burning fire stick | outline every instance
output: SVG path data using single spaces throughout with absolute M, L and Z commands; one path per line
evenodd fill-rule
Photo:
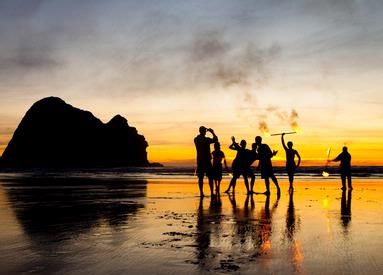
M 330 152 L 331 154 L 331 147 L 329 147 L 327 151 L 327 160 L 326 165 L 323 172 L 322 171 L 322 176 L 325 177 L 329 177 L 330 174 L 327 172 L 326 171 L 328 167 Z
M 296 134 L 297 133 L 295 130 L 294 132 L 290 132 L 284 133 L 285 135 L 292 134 Z M 282 133 L 276 133 L 274 134 L 269 135 L 271 136 L 276 136 L 284 134 Z

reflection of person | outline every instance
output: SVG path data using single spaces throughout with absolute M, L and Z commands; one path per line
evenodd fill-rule
M 300 227 L 300 216 L 296 214 L 294 204 L 294 197 L 293 199 L 294 192 L 289 192 L 289 201 L 286 216 L 286 225 L 285 236 L 287 240 L 290 250 L 289 254 L 291 258 L 292 265 L 294 268 L 295 273 L 302 274 L 302 266 L 304 257 L 303 256 L 303 251 L 299 240 L 295 239 L 295 234 L 299 231 Z
M 282 145 L 285 150 L 286 154 L 286 168 L 289 179 L 289 183 L 290 185 L 289 190 L 293 191 L 293 185 L 295 170 L 299 167 L 301 160 L 301 158 L 298 152 L 294 149 L 293 148 L 293 143 L 290 141 L 287 142 L 287 147 L 284 140 L 284 136 L 285 134 L 284 132 L 281 136 Z M 298 161 L 297 165 L 295 162 L 295 156 L 297 156 L 298 160 Z
M 223 160 L 226 170 L 228 170 L 227 165 L 227 163 L 225 158 L 225 154 L 221 151 L 219 141 L 214 144 L 214 151 L 212 152 L 213 160 L 213 177 L 217 196 L 219 193 L 220 185 L 222 178 L 222 162 Z
M 212 167 L 211 160 L 211 156 L 210 145 L 218 141 L 217 137 L 212 129 L 201 126 L 199 129 L 200 134 L 194 138 L 194 142 L 196 147 L 197 155 L 197 166 L 198 180 L 200 192 L 200 196 L 204 196 L 203 189 L 203 180 L 205 173 L 208 178 L 211 194 L 214 195 L 213 186 Z M 213 136 L 213 138 L 206 137 L 206 132 L 210 132 Z
M 346 191 L 344 190 L 342 191 L 341 208 L 341 220 L 344 227 L 346 228 L 351 220 L 351 209 L 352 195 L 352 191 L 350 190 L 348 191 L 347 200 L 346 197 Z
M 266 190 L 265 194 L 270 194 L 270 189 L 269 185 L 270 185 L 269 179 L 271 178 L 275 185 L 277 189 L 277 191 L 278 195 L 280 192 L 280 188 L 277 179 L 274 174 L 272 165 L 271 158 L 277 154 L 277 150 L 272 152 L 270 148 L 267 144 L 263 144 L 262 142 L 262 138 L 258 135 L 255 139 L 255 144 L 253 144 L 253 150 L 257 150 L 257 154 L 259 161 L 259 166 L 261 173 L 261 177 L 265 180 Z
M 235 192 L 235 188 L 237 179 L 242 175 L 244 179 L 246 188 L 248 193 L 252 192 L 255 179 L 254 174 L 250 167 L 250 166 L 253 161 L 253 154 L 250 150 L 246 149 L 246 140 L 241 140 L 240 145 L 235 141 L 235 137 L 232 137 L 232 143 L 229 148 L 238 152 L 232 164 L 233 176 L 231 180 L 228 189 L 224 192 L 228 193 L 232 187 L 232 192 Z M 252 178 L 251 179 L 251 191 L 249 188 L 248 177 Z
M 218 239 L 219 239 L 219 231 L 215 230 L 221 228 L 220 225 L 222 217 L 222 205 L 219 193 L 217 196 L 212 196 L 210 200 L 209 209 L 204 208 L 203 197 L 200 198 L 199 205 L 197 212 L 196 230 L 195 239 L 196 255 L 196 259 L 200 268 L 204 270 L 208 267 L 211 260 L 216 257 L 216 252 L 211 247 L 212 237 Z
M 340 162 L 340 167 L 342 184 L 342 188 L 340 189 L 345 190 L 346 188 L 346 179 L 347 177 L 348 187 L 351 191 L 352 190 L 351 177 L 351 156 L 346 146 L 344 146 L 342 152 L 335 159 L 331 160 L 335 162 Z
M 289 198 L 289 202 L 287 210 L 286 219 L 286 234 L 289 241 L 293 241 L 295 232 L 296 232 L 297 226 L 298 224 L 299 226 L 299 220 L 297 225 L 296 221 L 296 217 L 294 204 L 293 195 L 295 193 L 291 192 L 290 191 Z

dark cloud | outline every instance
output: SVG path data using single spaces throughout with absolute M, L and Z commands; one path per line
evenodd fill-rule
M 24 73 L 31 70 L 41 70 L 45 69 L 50 70 L 60 65 L 60 61 L 59 61 L 55 52 L 54 42 L 52 40 L 50 35 L 42 33 L 43 34 L 37 34 L 21 38 L 19 42 L 15 45 L 13 49 L 9 50 L 7 55 L 0 58 L 0 70 L 4 72 L 4 71 L 8 71 L 11 73 L 17 72 Z
M 195 79 L 202 80 L 211 84 L 221 86 L 225 88 L 235 86 L 242 87 L 259 86 L 266 83 L 270 75 L 270 64 L 280 52 L 280 47 L 276 44 L 266 47 L 259 47 L 252 41 L 237 43 L 224 37 L 225 33 L 222 31 L 212 30 L 214 31 L 197 32 L 194 36 L 189 49 L 189 58 L 186 62 Z

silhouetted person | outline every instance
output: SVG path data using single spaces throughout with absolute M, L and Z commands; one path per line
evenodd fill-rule
M 200 192 L 200 196 L 204 196 L 203 189 L 203 180 L 205 173 L 209 180 L 209 184 L 211 195 L 214 195 L 213 184 L 212 166 L 211 161 L 211 156 L 210 145 L 218 141 L 217 137 L 212 129 L 201 126 L 199 129 L 200 134 L 194 138 L 194 142 L 196 147 L 197 155 L 197 168 L 198 180 Z M 210 132 L 213 136 L 213 138 L 206 137 L 206 132 Z
M 253 150 L 256 150 L 258 159 L 259 159 L 259 168 L 261 173 L 261 177 L 265 180 L 266 190 L 267 191 L 263 193 L 267 195 L 270 194 L 270 184 L 269 179 L 271 178 L 275 185 L 277 189 L 277 193 L 279 194 L 280 192 L 280 188 L 277 179 L 274 174 L 272 165 L 271 158 L 277 154 L 277 150 L 272 152 L 270 148 L 267 144 L 263 144 L 262 142 L 262 138 L 258 135 L 255 139 L 255 144 L 253 144 Z
M 281 136 L 281 141 L 286 153 L 286 168 L 289 179 L 289 185 L 290 183 L 289 190 L 292 191 L 293 189 L 293 185 L 295 170 L 299 167 L 301 160 L 301 158 L 298 152 L 294 149 L 293 148 L 293 143 L 290 141 L 287 142 L 287 147 L 284 140 L 284 137 L 285 133 L 284 132 Z M 298 161 L 297 165 L 295 162 L 295 156 L 297 156 L 298 160 Z
M 342 190 L 341 209 L 341 218 L 343 226 L 346 228 L 351 220 L 351 209 L 352 195 L 352 191 L 350 190 L 348 191 L 347 200 L 346 197 L 346 191 L 344 190 Z
M 340 153 L 335 159 L 331 160 L 335 162 L 340 162 L 340 168 L 342 184 L 342 190 L 346 190 L 346 179 L 347 177 L 348 187 L 351 191 L 352 190 L 351 177 L 351 156 L 346 146 L 344 146 L 343 149 L 342 153 Z
M 254 173 L 252 171 L 250 167 L 252 160 L 253 153 L 250 150 L 246 149 L 246 141 L 244 140 L 241 141 L 240 145 L 235 141 L 235 137 L 232 137 L 232 143 L 229 148 L 238 152 L 232 164 L 232 168 L 233 176 L 231 180 L 228 189 L 224 192 L 228 193 L 232 187 L 232 192 L 235 192 L 235 188 L 237 179 L 242 175 L 244 179 L 246 188 L 248 193 L 252 192 L 255 179 Z M 252 178 L 251 179 L 251 189 L 249 189 L 248 177 Z
M 225 158 L 225 154 L 221 150 L 220 144 L 221 143 L 217 142 L 214 145 L 214 151 L 212 152 L 213 160 L 213 177 L 216 190 L 216 194 L 219 194 L 221 179 L 222 181 L 222 162 L 223 160 L 226 170 L 228 170 L 227 165 L 227 163 Z

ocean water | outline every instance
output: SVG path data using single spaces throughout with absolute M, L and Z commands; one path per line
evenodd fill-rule
M 59 170 L 25 169 L 21 170 L 9 169 L 0 170 L 0 177 L 35 176 L 66 177 L 110 178 L 123 178 L 168 179 L 191 179 L 196 178 L 196 171 L 195 167 L 181 167 L 169 166 L 167 167 L 136 167 L 128 168 L 86 169 L 63 169 Z M 309 180 L 316 180 L 320 178 L 332 180 L 340 177 L 339 167 L 333 166 L 327 167 L 317 166 L 298 167 L 295 178 Z M 367 178 L 376 179 L 383 178 L 383 166 L 354 166 L 352 169 L 352 176 L 355 178 Z M 286 179 L 287 177 L 284 167 L 274 167 L 275 175 L 279 178 Z M 260 178 L 260 173 L 256 168 L 252 168 L 257 178 Z M 225 171 L 223 173 L 223 178 L 230 179 L 231 175 Z M 329 177 L 325 178 L 322 175 L 323 170 L 329 173 Z

